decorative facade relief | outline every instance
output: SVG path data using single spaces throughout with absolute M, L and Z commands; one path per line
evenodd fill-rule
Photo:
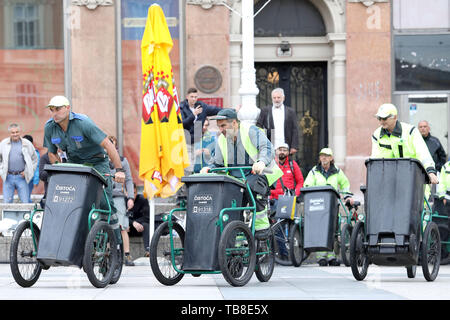
M 187 0 L 187 4 L 195 5 L 199 5 L 204 9 L 209 9 L 213 7 L 215 5 L 222 5 L 229 6 L 231 7 L 236 0 Z
M 348 0 L 348 2 L 353 3 L 361 3 L 367 7 L 369 7 L 374 4 L 377 3 L 385 3 L 390 1 L 388 0 L 373 0 L 369 1 L 363 0 Z
M 72 5 L 85 6 L 89 9 L 92 10 L 96 9 L 98 5 L 99 6 L 108 6 L 113 5 L 113 0 L 72 0 Z
M 327 1 L 332 3 L 338 7 L 339 9 L 338 11 L 341 15 L 345 13 L 345 0 L 327 0 Z

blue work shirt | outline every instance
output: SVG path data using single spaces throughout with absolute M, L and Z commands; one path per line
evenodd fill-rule
M 44 134 L 44 147 L 48 148 L 48 151 L 56 154 L 58 147 L 67 154 L 68 162 L 82 164 L 90 163 L 95 165 L 108 159 L 106 152 L 100 144 L 107 136 L 103 131 L 99 129 L 91 119 L 86 115 L 70 112 L 69 117 L 69 124 L 66 132 L 52 119 L 48 120 L 45 125 Z

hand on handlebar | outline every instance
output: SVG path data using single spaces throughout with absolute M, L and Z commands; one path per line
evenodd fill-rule
M 114 176 L 114 180 L 119 183 L 124 183 L 125 181 L 125 173 L 123 172 L 116 172 Z
M 200 171 L 201 174 L 205 174 L 209 172 L 210 168 L 208 167 L 203 167 Z
M 439 182 L 438 178 L 437 178 L 436 174 L 432 173 L 427 174 L 429 175 L 430 180 L 431 184 L 438 184 Z
M 266 166 L 263 161 L 258 161 L 254 163 L 252 167 L 252 172 L 256 174 L 262 174 Z

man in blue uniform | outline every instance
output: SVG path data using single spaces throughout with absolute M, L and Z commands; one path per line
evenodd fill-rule
M 56 96 L 52 98 L 47 106 L 51 113 L 52 117 L 45 125 L 44 134 L 44 147 L 48 148 L 48 154 L 50 163 L 61 162 L 57 152 L 58 148 L 65 152 L 69 163 L 83 164 L 92 166 L 103 175 L 108 174 L 107 178 L 108 184 L 106 192 L 109 201 L 111 205 L 112 213 L 111 222 L 120 244 L 121 240 L 119 226 L 117 222 L 116 210 L 112 200 L 112 181 L 110 176 L 109 157 L 114 165 L 116 172 L 114 176 L 115 181 L 122 183 L 125 181 L 125 175 L 118 152 L 105 133 L 99 129 L 91 119 L 85 115 L 71 112 L 70 103 L 66 97 L 62 96 Z M 102 201 L 100 206 L 107 210 L 106 201 Z

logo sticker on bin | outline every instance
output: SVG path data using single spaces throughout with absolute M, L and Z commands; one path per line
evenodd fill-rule
M 309 211 L 320 211 L 325 209 L 324 200 L 324 198 L 317 198 L 313 199 L 310 199 L 309 204 Z
M 71 185 L 62 185 L 56 184 L 55 190 L 53 194 L 52 201 L 52 202 L 57 203 L 70 203 L 74 202 L 75 198 L 75 194 L 76 190 L 75 186 Z
M 213 212 L 212 200 L 213 200 L 212 194 L 198 194 L 200 195 L 195 195 L 193 199 L 193 208 L 192 212 L 195 213 L 204 213 L 208 214 Z

